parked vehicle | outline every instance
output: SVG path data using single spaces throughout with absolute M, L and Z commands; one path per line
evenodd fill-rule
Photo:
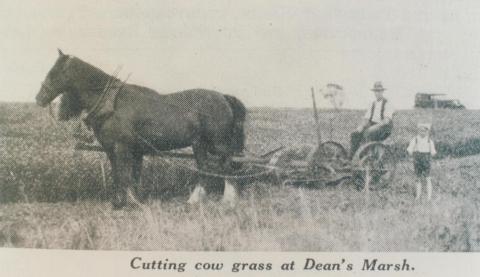
M 457 99 L 450 99 L 446 97 L 446 94 L 432 93 L 417 93 L 415 97 L 415 103 L 414 108 L 431 108 L 454 109 L 465 109 L 466 107 Z

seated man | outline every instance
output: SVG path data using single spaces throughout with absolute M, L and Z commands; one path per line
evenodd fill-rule
M 361 144 L 372 141 L 382 141 L 389 137 L 393 128 L 392 117 L 394 111 L 391 106 L 391 105 L 383 95 L 386 89 L 383 87 L 381 82 L 376 82 L 373 89 L 371 89 L 375 94 L 375 100 L 367 110 L 361 123 L 355 131 L 351 135 L 351 143 L 350 152 L 352 157 L 359 148 Z

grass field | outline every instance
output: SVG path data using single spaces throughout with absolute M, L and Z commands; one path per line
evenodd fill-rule
M 191 187 L 187 186 L 190 173 L 158 158 L 147 157 L 143 178 L 144 185 L 152 195 L 143 209 L 112 211 L 107 200 L 110 177 L 103 181 L 101 164 L 105 163 L 105 172 L 111 171 L 102 153 L 74 152 L 71 134 L 72 123 L 56 123 L 50 120 L 46 111 L 31 104 L 2 103 L 0 107 L 0 246 L 73 249 L 184 250 L 220 250 L 225 251 L 248 250 L 289 251 L 480 251 L 480 217 L 479 213 L 480 193 L 480 157 L 471 154 L 480 153 L 480 111 L 400 111 L 394 117 L 395 131 L 386 142 L 401 150 L 415 132 L 416 122 L 423 118 L 434 118 L 434 138 L 438 145 L 441 158 L 433 162 L 434 198 L 432 202 L 413 200 L 414 180 L 410 161 L 401 159 L 394 181 L 384 190 L 372 192 L 368 201 L 362 192 L 350 187 L 330 187 L 314 190 L 285 187 L 266 181 L 256 181 L 245 186 L 239 205 L 234 209 L 223 207 L 215 195 L 199 206 L 190 207 L 185 202 Z M 293 146 L 312 144 L 316 141 L 311 110 L 290 109 L 256 108 L 250 110 L 247 126 L 247 147 L 250 152 L 263 153 L 280 145 Z M 349 132 L 358 124 L 361 111 L 322 111 L 320 115 L 324 139 L 332 139 L 347 145 Z

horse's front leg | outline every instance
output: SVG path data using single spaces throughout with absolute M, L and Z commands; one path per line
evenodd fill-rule
M 195 159 L 198 168 L 202 171 L 207 170 L 207 158 L 208 158 L 206 146 L 200 139 L 194 141 L 192 145 L 193 150 Z M 206 193 L 204 186 L 207 178 L 201 171 L 199 174 L 199 180 L 191 194 L 187 202 L 190 204 L 195 204 L 204 200 Z
M 127 144 L 123 143 L 116 143 L 113 152 L 113 160 L 112 167 L 114 182 L 114 194 L 113 198 L 112 203 L 114 209 L 119 209 L 129 204 L 139 204 L 138 200 L 136 200 L 135 196 L 131 189 L 131 185 L 135 183 L 133 171 L 134 158 L 134 154 L 131 147 Z

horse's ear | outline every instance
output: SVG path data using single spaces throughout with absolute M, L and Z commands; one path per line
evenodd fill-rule
M 64 56 L 64 54 L 60 48 L 56 48 L 58 49 L 59 56 Z

